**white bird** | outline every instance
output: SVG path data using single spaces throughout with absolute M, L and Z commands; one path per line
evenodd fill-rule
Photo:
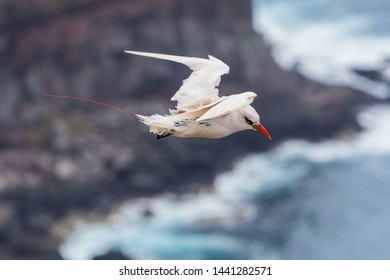
M 253 92 L 247 92 L 226 96 L 219 97 L 217 88 L 219 85 L 222 75 L 229 73 L 229 66 L 220 60 L 214 57 L 209 55 L 208 59 L 151 53 L 132 51 L 124 51 L 127 53 L 166 60 L 172 61 L 185 64 L 193 71 L 180 88 L 170 100 L 178 102 L 175 110 L 170 110 L 170 114 L 165 116 L 156 114 L 151 116 L 147 116 L 137 115 L 141 122 L 149 126 L 151 132 L 157 135 L 159 139 L 170 135 L 182 138 L 194 137 L 209 138 L 222 138 L 237 132 L 250 129 L 258 130 L 271 140 L 271 136 L 260 122 L 260 118 L 254 108 L 250 105 L 257 95 Z
M 178 56 L 134 51 L 124 51 L 127 53 L 177 62 L 187 65 L 193 71 L 188 78 L 184 80 L 182 85 L 170 100 L 178 102 L 175 110 L 169 110 L 170 115 L 161 115 L 155 114 L 150 116 L 146 116 L 128 111 L 117 107 L 100 102 L 83 98 L 67 96 L 61 96 L 46 94 L 44 95 L 55 97 L 76 99 L 95 103 L 113 108 L 119 111 L 135 115 L 139 120 L 149 127 L 151 133 L 157 134 L 158 139 L 166 137 L 171 135 L 176 137 L 185 138 L 196 137 L 217 139 L 222 138 L 237 132 L 250 129 L 259 131 L 271 140 L 271 136 L 260 122 L 260 117 L 251 104 L 257 95 L 253 92 L 247 92 L 220 97 L 218 88 L 222 75 L 229 73 L 229 66 L 220 60 L 210 55 L 206 59 L 202 58 Z

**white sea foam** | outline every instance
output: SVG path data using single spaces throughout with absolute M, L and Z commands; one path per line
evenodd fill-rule
M 379 98 L 385 98 L 390 96 L 389 87 L 383 83 L 371 81 L 358 76 L 351 72 L 351 67 L 376 68 L 382 63 L 383 59 L 390 56 L 390 35 L 382 35 L 365 32 L 370 21 L 375 21 L 375 16 L 369 18 L 360 14 L 353 14 L 318 20 L 306 20 L 299 12 L 299 2 L 293 1 L 268 1 L 264 2 L 255 1 L 254 18 L 254 26 L 259 32 L 263 33 L 267 41 L 271 43 L 275 60 L 284 68 L 289 69 L 296 67 L 302 74 L 324 83 L 340 84 L 352 86 L 372 94 Z
M 149 259 L 202 258 L 206 251 L 224 252 L 224 254 L 239 255 L 243 249 L 240 242 L 231 237 L 213 233 L 203 234 L 194 229 L 200 230 L 210 222 L 227 224 L 232 218 L 234 209 L 218 200 L 211 195 L 193 195 L 179 200 L 171 197 L 161 197 L 150 199 L 130 200 L 117 214 L 113 215 L 107 223 L 88 223 L 80 222 L 76 227 L 75 231 L 70 234 L 60 249 L 63 256 L 69 259 L 89 259 L 97 255 L 102 254 L 112 249 L 117 249 L 134 258 L 141 259 Z M 150 213 L 150 217 L 145 217 L 145 211 Z

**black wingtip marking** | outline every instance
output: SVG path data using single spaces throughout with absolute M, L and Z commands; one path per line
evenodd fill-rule
M 164 132 L 163 134 L 159 134 L 157 135 L 157 139 L 161 139 L 169 136 L 173 134 L 169 132 Z
M 212 125 L 208 122 L 199 122 L 200 125 L 210 126 Z

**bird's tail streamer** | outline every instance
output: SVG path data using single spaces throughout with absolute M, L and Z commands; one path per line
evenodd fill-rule
M 90 99 L 79 97 L 63 95 L 59 95 L 49 94 L 44 93 L 42 95 L 55 98 L 66 99 L 72 99 L 87 102 L 93 103 L 98 105 L 107 107 L 113 109 L 118 110 L 116 111 L 126 113 L 128 114 L 138 116 L 142 116 L 142 115 L 125 109 L 98 101 Z

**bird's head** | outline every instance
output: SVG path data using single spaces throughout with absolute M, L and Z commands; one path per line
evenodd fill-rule
M 260 117 L 253 107 L 249 105 L 249 106 L 244 107 L 242 111 L 242 118 L 243 116 L 242 122 L 244 122 L 247 127 L 247 129 L 251 129 L 256 130 L 260 132 L 265 135 L 268 139 L 272 140 L 272 138 L 268 131 L 265 128 L 260 122 Z

